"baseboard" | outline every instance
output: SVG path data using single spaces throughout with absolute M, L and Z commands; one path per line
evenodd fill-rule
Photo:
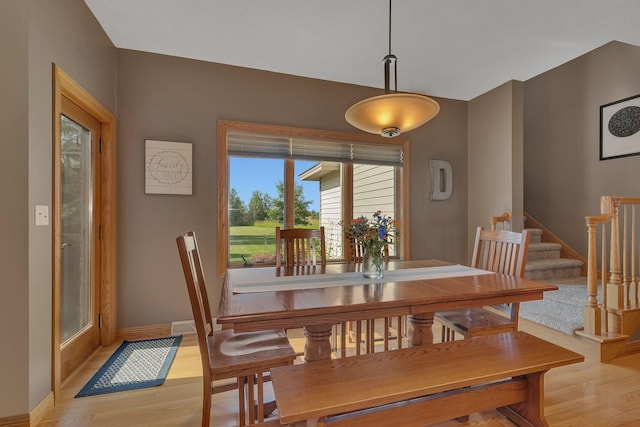
M 124 328 L 118 329 L 116 333 L 118 339 L 126 340 L 130 341 L 135 340 L 148 339 L 166 337 L 171 335 L 171 324 L 163 324 L 161 325 L 153 325 L 136 327 Z
M 52 391 L 31 411 L 30 418 L 30 426 L 36 426 L 40 423 L 47 413 L 54 409 L 54 396 Z
M 625 346 L 617 355 L 617 357 L 621 357 L 638 354 L 640 353 L 640 341 L 630 341 L 632 342 L 627 342 Z
M 34 409 L 30 414 L 25 414 L 2 418 L 0 418 L 0 427 L 30 427 L 37 426 L 42 420 L 46 414 L 54 408 L 54 399 L 53 394 L 51 391 Z
M 30 418 L 28 414 L 23 414 L 19 415 L 0 418 L 0 427 L 30 427 Z

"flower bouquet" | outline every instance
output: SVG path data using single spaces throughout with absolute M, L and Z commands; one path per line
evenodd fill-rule
M 362 268 L 364 276 L 368 278 L 379 278 L 383 277 L 383 264 L 385 256 L 384 252 L 386 247 L 393 242 L 393 234 L 395 230 L 396 222 L 390 217 L 382 214 L 381 211 L 376 211 L 371 219 L 362 216 L 354 220 L 349 224 L 344 226 L 346 237 L 352 239 L 356 245 L 360 245 L 363 250 Z

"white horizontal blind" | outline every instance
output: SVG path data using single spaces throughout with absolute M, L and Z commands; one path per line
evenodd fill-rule
M 351 163 L 402 166 L 403 162 L 403 155 L 402 146 L 395 144 L 382 144 L 306 138 L 271 134 L 260 134 L 237 131 L 229 131 L 227 135 L 227 152 L 229 156 L 273 158 L 290 158 L 304 160 L 349 162 Z

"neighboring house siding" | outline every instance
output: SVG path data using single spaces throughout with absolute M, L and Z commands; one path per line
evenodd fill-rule
M 364 216 L 371 219 L 374 212 L 379 211 L 386 216 L 396 219 L 395 188 L 396 190 L 395 173 L 395 168 L 391 166 L 361 165 L 355 163 L 353 175 L 353 206 L 354 218 Z M 392 256 L 396 254 L 395 245 L 389 245 L 389 252 Z
M 374 212 L 379 211 L 388 216 L 395 218 L 395 174 L 394 167 L 389 166 L 359 165 L 354 165 L 353 201 L 354 207 L 353 209 L 355 218 L 363 215 L 370 219 Z
M 364 216 L 370 219 L 375 211 L 381 211 L 384 215 L 396 218 L 395 188 L 396 189 L 395 168 L 391 166 L 384 166 L 353 164 L 353 218 Z M 320 225 L 325 227 L 325 238 L 329 259 L 339 259 L 344 257 L 342 250 L 342 238 L 343 234 L 341 222 L 342 212 L 342 198 L 341 175 L 340 171 L 333 171 L 319 178 L 320 182 Z M 390 249 L 390 255 L 395 255 L 395 248 L 391 244 Z
M 342 258 L 341 245 L 342 247 L 341 230 L 341 224 L 340 226 L 342 208 L 341 193 L 341 180 L 339 170 L 323 176 L 320 182 L 320 225 L 325 227 L 325 234 L 326 246 L 330 259 Z

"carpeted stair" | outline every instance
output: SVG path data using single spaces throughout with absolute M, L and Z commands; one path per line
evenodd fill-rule
M 584 326 L 584 309 L 588 296 L 586 290 L 586 277 L 576 277 L 578 278 L 558 279 L 549 280 L 549 282 L 557 285 L 559 289 L 556 291 L 545 292 L 544 297 L 542 300 L 524 302 L 520 304 L 520 317 L 550 328 L 560 331 L 568 335 L 572 335 L 576 329 L 582 329 Z M 599 286 L 599 301 L 602 297 L 601 290 Z
M 574 330 L 584 328 L 584 307 L 587 298 L 586 289 L 586 277 L 581 276 L 582 261 L 560 257 L 562 245 L 555 243 L 542 242 L 542 229 L 530 228 L 531 236 L 525 270 L 525 277 L 531 279 L 545 281 L 558 285 L 559 290 L 554 292 L 546 292 L 543 300 L 522 303 L 520 307 L 520 317 L 562 332 L 568 335 L 573 335 Z
M 554 280 L 558 279 L 579 277 L 581 275 L 582 261 L 560 257 L 561 245 L 556 243 L 548 243 L 542 242 L 542 230 L 531 228 L 531 234 L 525 271 L 525 277 L 534 280 Z

